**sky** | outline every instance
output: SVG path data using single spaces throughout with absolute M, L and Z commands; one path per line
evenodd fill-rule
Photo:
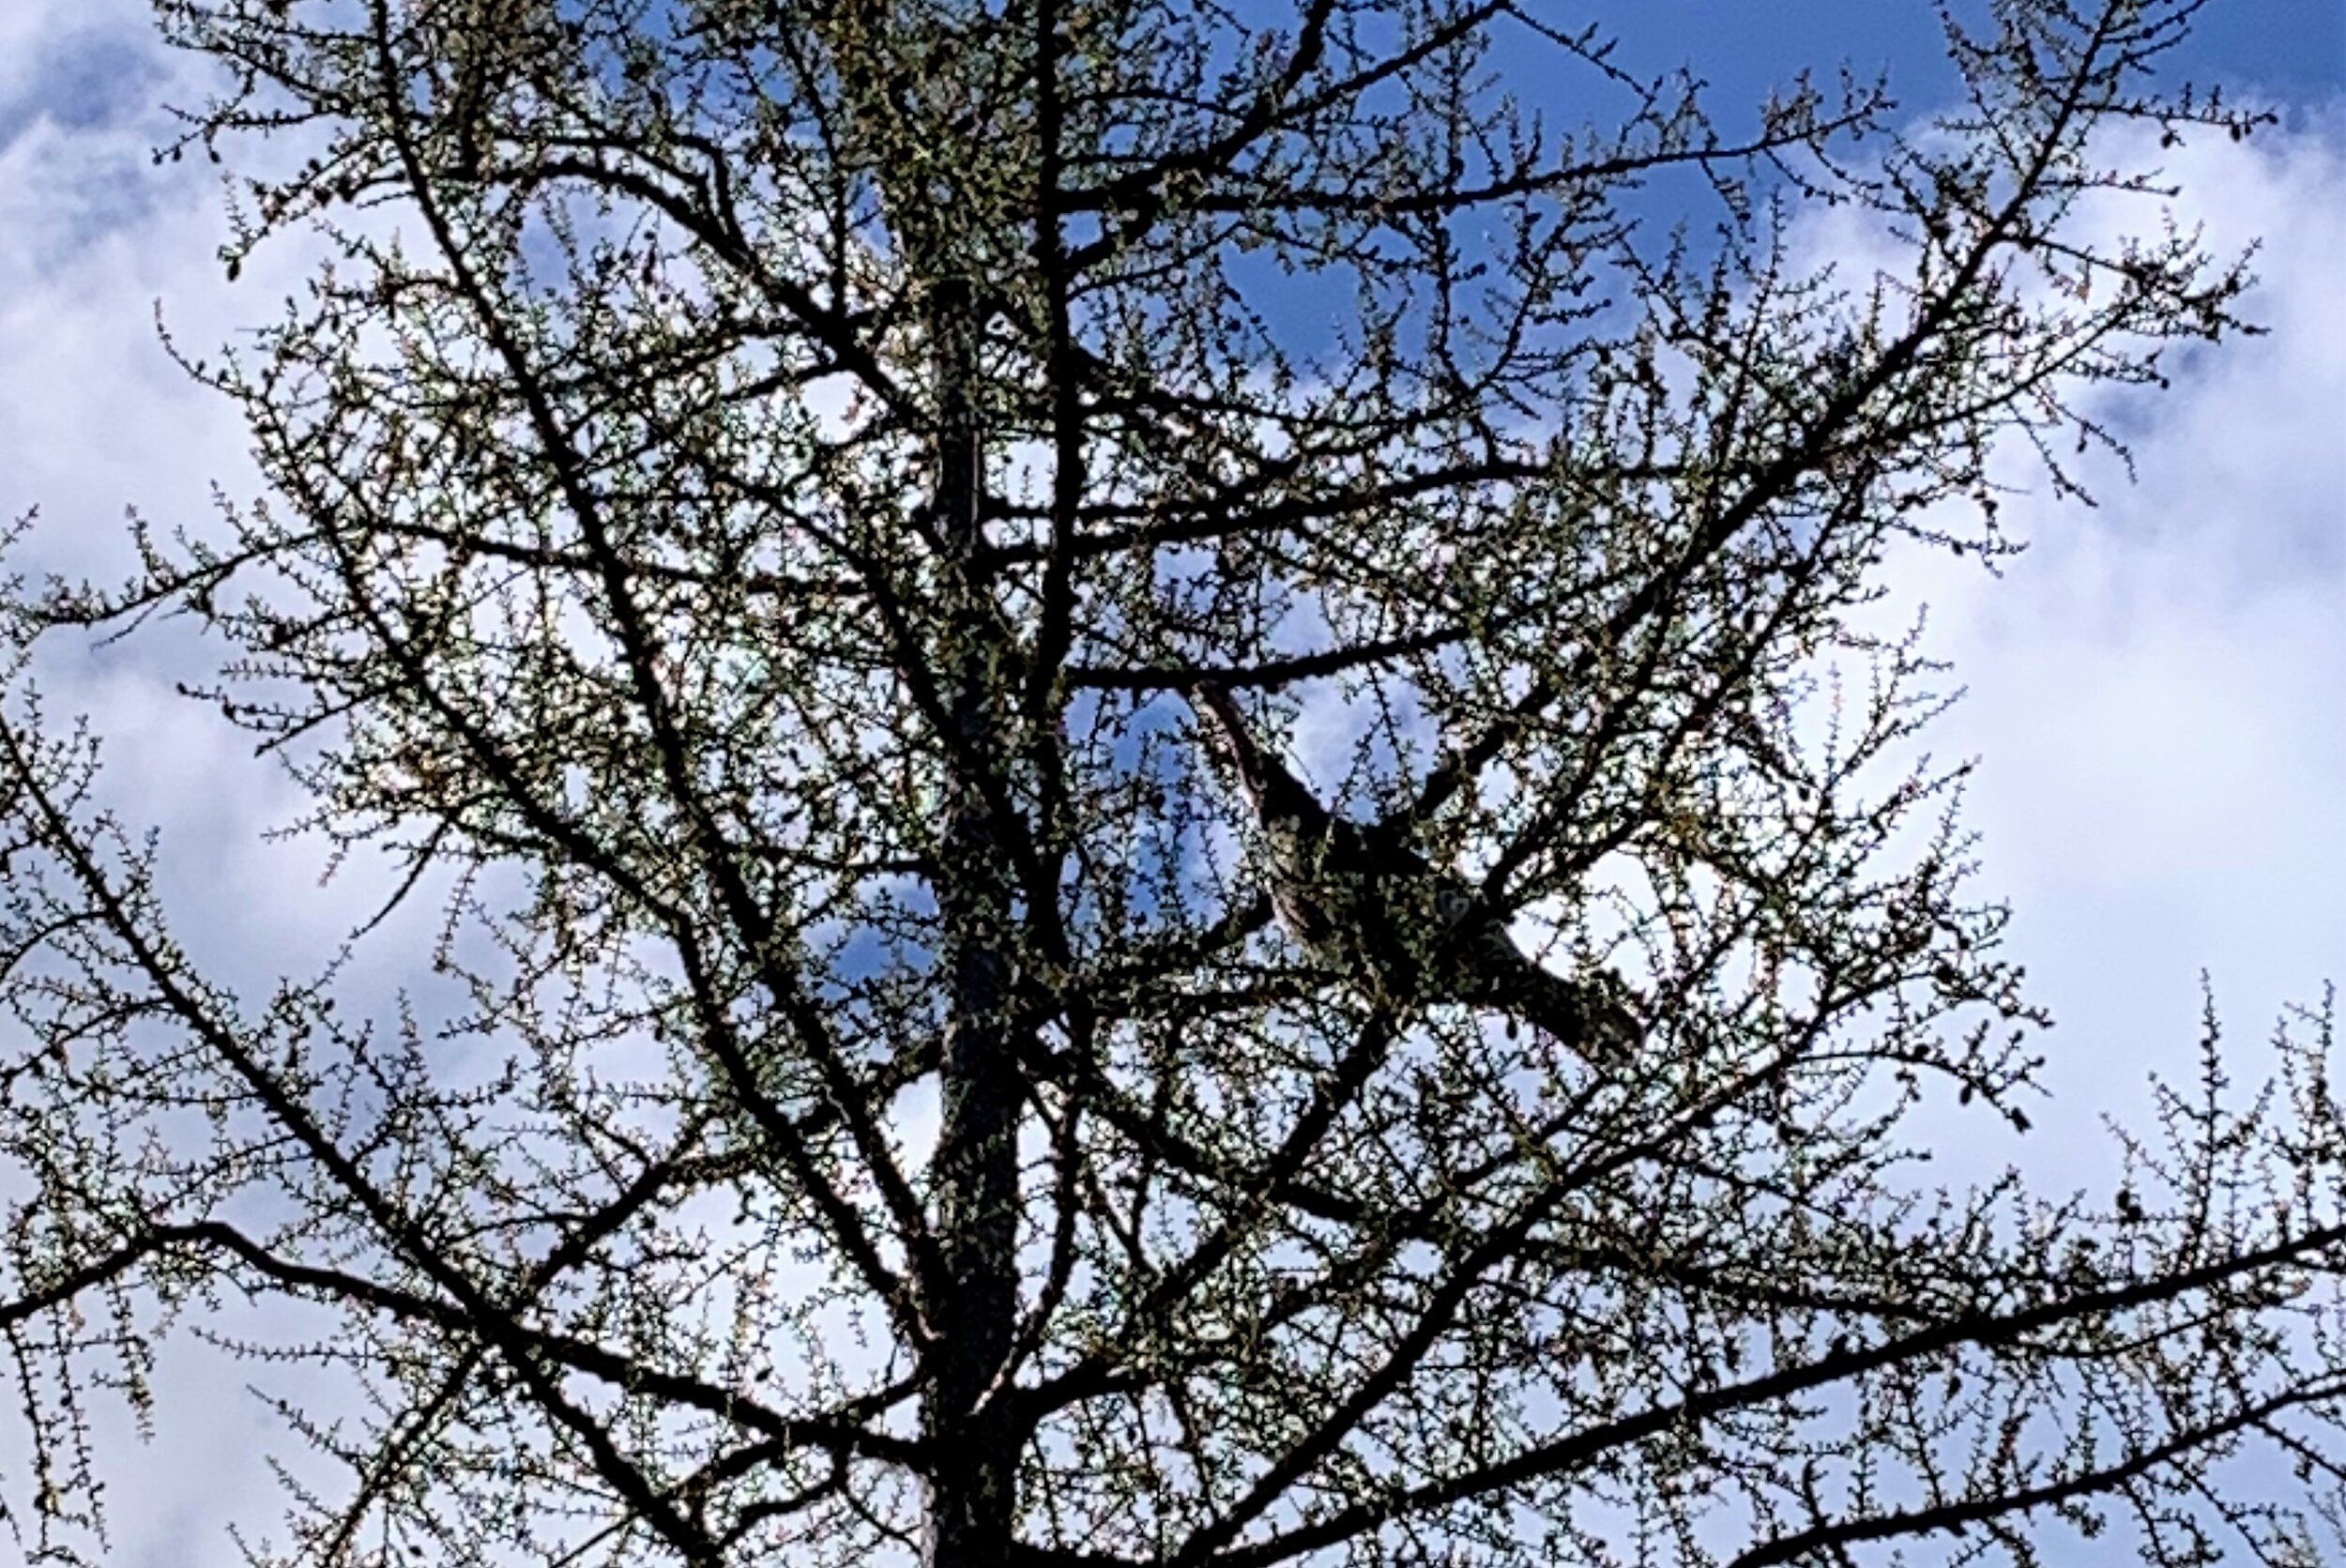
M 2014 905 L 2013 946 L 2056 1020 L 2039 1134 L 1968 1146 L 1973 1164 L 2018 1163 L 2054 1184 L 2105 1178 L 2093 1132 L 2104 1111 L 2140 1119 L 2148 1070 L 2190 1071 L 2204 971 L 2248 1078 L 2277 1018 L 2346 971 L 2346 8 L 2336 0 L 2215 0 L 2187 69 L 2282 112 L 2282 127 L 2240 145 L 2207 136 L 2160 157 L 2187 192 L 2177 211 L 2221 250 L 2262 236 L 2250 312 L 2272 332 L 2192 362 L 2167 396 L 2125 410 L 2139 464 L 2135 483 L 2105 473 L 2095 510 L 2025 496 L 2006 517 L 2032 548 L 2003 573 L 1920 555 L 1892 563 L 1898 607 L 1929 610 L 1929 642 L 1969 693 L 1937 733 L 1939 755 L 1982 757 L 1967 816 L 1983 836 L 1984 885 Z M 16 565 L 104 571 L 119 562 L 126 505 L 161 525 L 204 519 L 213 481 L 249 491 L 241 432 L 226 404 L 188 386 L 156 345 L 156 314 L 200 353 L 262 315 L 303 276 L 304 257 L 281 248 L 229 288 L 213 253 L 224 235 L 217 185 L 200 162 L 152 167 L 159 104 L 185 86 L 131 0 L 0 0 L 0 516 L 42 515 Z M 51 662 L 53 708 L 88 711 L 109 743 L 109 788 L 129 815 L 164 828 L 167 879 L 196 957 L 252 979 L 321 957 L 344 923 L 352 890 L 315 888 L 316 850 L 258 841 L 298 803 L 237 736 L 170 687 L 197 649 L 168 628 L 161 636 Z M 276 1515 L 236 1368 L 172 1367 L 153 1446 L 124 1449 L 114 1487 L 117 1561 L 204 1568 L 236 1560 L 221 1523 Z M 1927 7 L 1873 0 L 1640 0 L 1622 51 L 1635 67 L 1694 59 L 1729 97 L 1797 64 L 1848 55 L 1913 72 L 1900 101 L 1927 112 L 1934 67 Z

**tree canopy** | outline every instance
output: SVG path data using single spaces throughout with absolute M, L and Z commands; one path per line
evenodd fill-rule
M 2247 272 L 2161 220 L 2157 172 L 2111 161 L 2113 131 L 2247 135 L 2256 119 L 2155 82 L 2193 0 L 2005 0 L 1942 17 L 1961 104 L 1923 126 L 1878 83 L 1802 79 L 1732 120 L 1689 78 L 1641 79 L 1571 9 L 1521 0 L 157 0 L 165 35 L 219 69 L 182 143 L 237 170 L 229 267 L 292 230 L 330 258 L 251 340 L 186 366 L 244 411 L 267 492 L 140 543 L 128 581 L 13 585 L 0 743 L 0 1152 L 9 1170 L 0 1314 L 37 1457 L 8 1504 L 24 1545 L 64 1560 L 102 1545 L 92 1400 L 141 1402 L 174 1328 L 330 1373 L 337 1402 L 286 1409 L 288 1515 L 251 1537 L 263 1561 L 1257 1567 L 1293 1563 L 2033 1563 L 2106 1532 L 2148 1562 L 2308 1564 L 2335 1552 L 2346 1195 L 2326 1012 L 2281 1033 L 2276 1083 L 2238 1098 L 2210 1021 L 2203 1083 L 2169 1090 L 2110 1195 L 1934 1184 L 1912 1119 L 1935 1093 L 2025 1129 L 2038 1025 L 1958 812 L 1965 769 L 1915 760 L 1946 694 L 1920 638 L 1879 630 L 1887 558 L 1917 543 L 1994 559 L 2004 484 L 2074 485 L 2070 449 L 2116 443 L 2083 394 L 2160 382 L 2163 354 L 2235 332 Z M 97 742 L 46 716 L 26 669 L 43 640 L 193 615 L 223 655 L 191 692 L 281 760 L 312 804 L 297 828 L 401 874 L 353 945 L 412 899 L 446 912 L 410 996 L 356 997 L 341 965 L 244 996 L 188 958 L 156 887 L 157 843 L 93 804 Z M 1636 1022 L 1628 1051 L 1587 1058 L 1478 997 L 1379 984 L 1272 897 L 1297 842 L 1214 750 L 1204 703 L 1353 832 L 1508 925 L 1524 954 Z M 238 1302 L 297 1301 L 334 1326 L 300 1345 L 245 1338 Z M 1819 256 L 1805 222 L 1836 210 L 1880 241 L 1863 273 Z M 2133 198 L 2141 237 L 2097 247 L 2079 205 Z

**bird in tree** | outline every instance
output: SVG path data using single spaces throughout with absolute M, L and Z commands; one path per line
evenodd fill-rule
M 1203 721 L 1213 748 L 1232 771 L 1256 821 L 1272 905 L 1287 931 L 1312 955 L 1350 976 L 1380 1002 L 1404 1012 L 1441 1002 L 1503 1012 L 1511 1036 L 1522 1022 L 1592 1062 L 1618 1060 L 1642 1038 L 1643 1027 L 1615 995 L 1624 987 L 1609 974 L 1570 981 L 1543 967 L 1516 945 L 1505 915 L 1463 876 L 1433 864 L 1391 826 L 1358 821 L 1328 811 L 1301 781 L 1258 745 L 1226 688 L 1197 681 L 1184 693 Z

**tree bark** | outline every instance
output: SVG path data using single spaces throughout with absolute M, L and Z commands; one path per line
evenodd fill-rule
M 978 322 L 970 287 L 957 280 L 934 286 L 930 320 L 937 399 L 937 527 L 954 568 L 947 621 L 953 646 L 945 651 L 956 760 L 946 808 L 938 892 L 951 997 L 941 1072 L 941 1124 L 934 1165 L 935 1217 L 944 1274 L 940 1295 L 928 1303 L 934 1343 L 922 1432 L 931 1455 L 923 1555 L 927 1568 L 990 1568 L 1006 1560 L 1015 1512 L 1015 1457 L 985 1397 L 1010 1349 L 1017 1302 L 1016 1255 L 1018 1080 L 1009 1036 L 1011 875 L 976 770 L 1001 754 L 998 712 L 1000 651 L 984 603 L 979 508 L 983 444 L 972 398 Z

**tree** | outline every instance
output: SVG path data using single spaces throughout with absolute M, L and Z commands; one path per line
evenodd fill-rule
M 229 265 L 292 226 L 324 236 L 334 260 L 251 345 L 192 372 L 243 404 L 270 494 L 143 549 L 132 581 L 15 588 L 16 693 L 0 726 L 9 1046 L 0 1141 L 15 1169 L 0 1300 L 38 1462 L 25 1484 L 39 1550 L 78 1551 L 99 1521 L 84 1410 L 97 1386 L 139 1402 L 160 1334 L 240 1296 L 307 1302 L 334 1325 L 302 1354 L 348 1379 L 350 1408 L 282 1412 L 311 1450 L 274 1561 L 461 1562 L 1397 1563 L 2010 1561 L 2114 1527 L 2152 1562 L 2307 1561 L 2338 1468 L 2341 1113 L 2324 1073 L 2326 1011 L 2282 1033 L 2278 1088 L 2236 1104 L 2210 1022 L 2203 1086 L 2173 1093 L 2109 1200 L 1925 1182 L 1909 1119 L 1935 1088 L 2024 1128 L 2033 1012 L 1971 876 L 1957 769 L 1904 766 L 1941 701 L 1920 645 L 1863 629 L 1893 547 L 2000 555 L 1995 453 L 2113 440 L 2078 392 L 2154 381 L 2171 344 L 2232 332 L 2246 275 L 2174 232 L 2107 251 L 2079 237 L 2078 202 L 2157 191 L 2152 171 L 2105 167 L 2097 137 L 2125 123 L 2245 135 L 2253 121 L 2147 84 L 2191 0 L 2008 0 L 1947 34 L 1969 108 L 1909 133 L 1881 85 L 1793 84 L 1741 130 L 1715 128 L 1692 82 L 1637 80 L 1587 31 L 1508 0 L 1304 0 L 1276 15 L 1132 0 L 158 0 L 167 36 L 224 71 L 187 145 L 297 142 L 299 164 L 247 174 Z M 285 763 L 336 855 L 388 854 L 406 901 L 445 901 L 433 966 L 470 1000 L 445 1027 L 337 1013 L 338 971 L 241 997 L 185 957 L 154 887 L 155 848 L 92 806 L 94 744 L 47 725 L 23 666 L 43 636 L 190 612 L 230 651 L 205 698 Z M 1617 974 L 1641 1031 L 1623 1061 L 1592 1064 L 1488 1013 L 1396 991 L 1272 921 L 1264 842 L 1181 693 L 1207 684 L 1325 808 L 1461 880 L 1561 982 Z M 1794 220 L 1831 204 L 1875 220 L 1903 260 L 1855 283 L 1799 261 Z M 1297 747 L 1302 702 L 1354 727 L 1348 764 Z M 1538 111 L 1566 91 L 1621 113 L 1561 133 Z M 2261 1454 L 2297 1469 L 2277 1493 L 2233 1467 Z M 1683 197 L 1702 222 L 1656 237 L 1654 210 Z

